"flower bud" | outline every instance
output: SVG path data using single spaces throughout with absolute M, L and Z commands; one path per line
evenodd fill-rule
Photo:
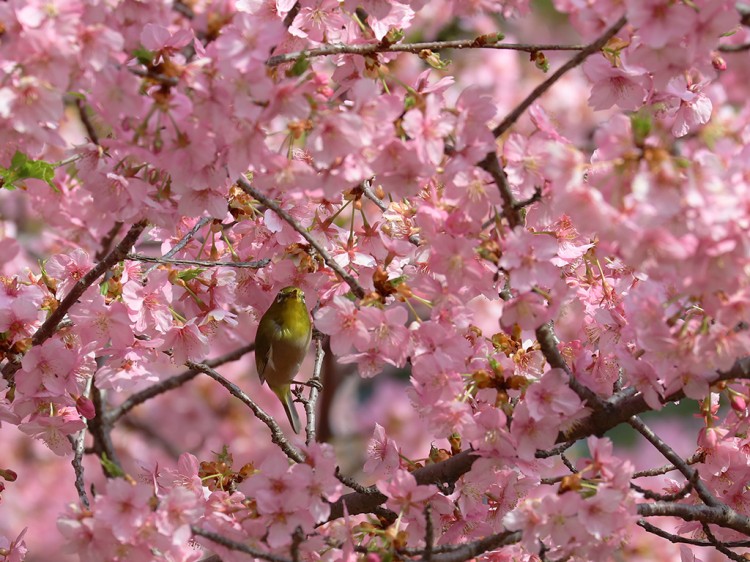
M 80 415 L 89 420 L 96 418 L 96 410 L 94 405 L 92 401 L 88 398 L 84 396 L 79 396 L 76 400 L 76 408 Z

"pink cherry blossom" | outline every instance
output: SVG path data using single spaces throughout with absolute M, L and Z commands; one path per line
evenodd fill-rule
M 592 107 L 599 110 L 606 109 L 616 105 L 622 109 L 628 109 L 635 110 L 642 105 L 646 96 L 646 81 L 642 73 L 635 69 L 629 69 L 615 67 L 603 57 L 592 57 L 583 65 L 586 75 L 592 83 L 592 91 L 589 102 Z
M 391 476 L 400 465 L 399 452 L 397 447 L 393 441 L 388 438 L 383 427 L 376 423 L 373 436 L 368 445 L 368 459 L 364 465 L 363 470 L 377 479 L 383 478 Z

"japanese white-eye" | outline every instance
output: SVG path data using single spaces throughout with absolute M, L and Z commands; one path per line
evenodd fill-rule
M 309 348 L 312 334 L 312 325 L 305 301 L 304 291 L 295 287 L 285 287 L 279 291 L 274 301 L 260 319 L 255 342 L 255 352 L 256 366 L 261 382 L 265 382 L 281 401 L 294 432 L 298 433 L 301 428 L 301 424 L 293 402 L 290 384 L 297 374 Z

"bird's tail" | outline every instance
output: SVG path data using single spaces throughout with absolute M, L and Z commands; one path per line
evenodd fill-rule
M 301 423 L 294 405 L 289 383 L 277 389 L 272 389 L 276 394 L 282 403 L 288 419 L 295 433 L 299 433 L 301 427 Z

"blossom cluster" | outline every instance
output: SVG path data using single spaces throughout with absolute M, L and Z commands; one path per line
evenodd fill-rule
M 516 537 L 497 548 L 525 560 L 543 551 L 552 557 L 585 560 L 621 556 L 650 498 L 632 486 L 634 466 L 615 453 L 609 439 L 588 438 L 590 456 L 571 465 L 558 445 L 610 429 L 585 425 L 606 416 L 608 400 L 642 399 L 645 410 L 685 397 L 701 402 L 700 475 L 716 500 L 743 514 L 747 493 L 747 385 L 729 375 L 750 348 L 747 143 L 750 120 L 740 86 L 750 64 L 731 56 L 749 37 L 735 3 L 728 0 L 554 0 L 559 15 L 596 48 L 572 47 L 583 67 L 550 86 L 570 89 L 576 96 L 525 97 L 493 75 L 515 76 L 525 86 L 540 82 L 540 70 L 489 47 L 502 46 L 497 14 L 514 34 L 527 34 L 523 23 L 544 21 L 522 0 L 12 1 L 0 3 L 0 421 L 40 441 L 59 457 L 96 453 L 108 477 L 87 500 L 85 487 L 57 523 L 69 549 L 83 559 L 200 560 L 203 546 L 227 560 L 243 559 L 238 550 L 195 531 L 221 536 L 250 550 L 308 559 L 352 559 L 354 552 L 427 552 L 493 536 Z M 171 378 L 187 364 L 232 352 L 252 342 L 261 316 L 281 287 L 303 288 L 316 329 L 326 338 L 339 370 L 352 365 L 362 385 L 409 375 L 403 398 L 374 413 L 362 471 L 376 488 L 353 488 L 364 497 L 383 497 L 376 511 L 350 513 L 333 447 L 247 429 L 248 410 L 230 410 L 204 385 L 173 398 Z M 177 472 L 162 469 L 146 439 L 125 439 L 115 452 L 108 437 L 135 405 L 128 402 L 153 390 L 170 407 L 152 408 L 133 424 L 174 458 L 187 449 L 207 457 L 220 444 L 251 462 L 235 473 L 226 455 L 214 462 L 183 453 Z M 404 36 L 439 37 L 453 27 L 476 35 L 450 67 L 434 49 L 398 50 Z M 0 527 L 0 561 L 22 559 L 25 535 Z M 442 481 L 422 476 L 434 466 L 470 457 L 468 466 Z M 388 417 L 404 403 L 414 437 Z M 731 402 L 731 413 L 719 419 L 719 393 Z M 131 476 L 139 460 L 150 466 L 141 482 Z M 258 391 L 257 401 L 274 414 L 280 407 Z M 722 541 L 740 538 L 736 529 L 717 533 Z M 699 508 L 700 494 L 675 500 Z M 679 532 L 701 532 L 700 523 L 685 524 Z M 428 454 L 408 439 L 433 443 Z M 528 49 L 540 69 L 542 48 Z M 670 482 L 665 492 L 675 493 L 683 482 Z

